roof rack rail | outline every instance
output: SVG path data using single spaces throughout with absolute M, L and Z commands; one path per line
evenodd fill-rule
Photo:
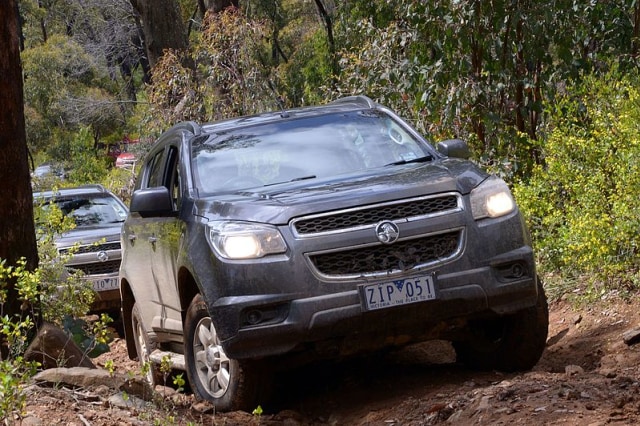
M 367 96 L 363 95 L 358 95 L 354 96 L 349 96 L 341 98 L 331 102 L 331 104 L 351 103 L 355 103 L 360 104 L 369 108 L 375 108 L 377 105 L 372 99 Z
M 192 133 L 196 136 L 200 135 L 202 131 L 202 129 L 200 125 L 194 121 L 183 121 L 185 122 L 180 122 L 174 125 L 172 129 L 183 129 L 188 131 Z
M 76 187 L 74 188 L 83 188 L 88 189 L 90 188 L 98 190 L 102 192 L 107 192 L 107 189 L 101 184 L 89 183 L 91 184 L 83 184 Z M 74 189 L 72 186 L 70 189 Z M 64 189 L 68 189 L 66 188 L 61 188 Z

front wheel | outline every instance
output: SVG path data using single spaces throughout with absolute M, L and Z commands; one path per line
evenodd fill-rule
M 267 387 L 267 375 L 256 362 L 236 360 L 227 357 L 221 344 L 214 325 L 211 320 L 205 303 L 201 296 L 197 295 L 192 301 L 187 311 L 185 323 L 185 359 L 188 379 L 195 396 L 202 400 L 208 400 L 214 403 L 218 411 L 252 410 L 257 407 L 263 390 Z
M 548 331 L 549 310 L 546 297 L 541 280 L 538 277 L 538 297 L 536 305 L 508 316 L 476 322 L 470 325 L 470 338 L 461 341 L 453 342 L 458 361 L 473 368 L 484 370 L 519 371 L 528 370 L 534 367 L 539 360 L 545 348 Z

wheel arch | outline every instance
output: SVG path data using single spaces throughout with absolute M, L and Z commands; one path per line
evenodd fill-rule
M 181 314 L 183 325 L 185 320 L 188 307 L 195 296 L 200 293 L 199 287 L 192 273 L 188 269 L 183 267 L 178 271 L 178 289 L 180 300 Z
M 138 356 L 133 337 L 132 320 L 132 310 L 136 300 L 130 285 L 127 280 L 123 278 L 120 282 L 121 304 L 121 310 L 122 320 L 125 336 L 125 340 L 127 349 L 127 353 L 130 359 L 134 359 Z

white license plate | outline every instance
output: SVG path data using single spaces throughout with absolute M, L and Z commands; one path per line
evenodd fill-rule
M 363 285 L 359 286 L 360 293 L 365 310 L 375 310 L 436 299 L 435 284 L 435 280 L 433 275 L 426 275 L 424 276 L 413 277 L 372 284 Z
M 114 277 L 115 278 L 94 279 L 92 280 L 93 284 L 93 289 L 97 292 L 112 290 L 119 288 L 118 278 Z

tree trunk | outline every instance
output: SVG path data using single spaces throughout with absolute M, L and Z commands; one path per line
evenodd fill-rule
M 132 5 L 138 15 L 142 25 L 148 58 L 152 69 L 162 56 L 165 49 L 173 49 L 178 51 L 185 52 L 188 46 L 188 42 L 185 27 L 180 12 L 178 4 L 175 0 L 130 0 Z
M 33 202 L 28 163 L 28 154 L 26 140 L 23 98 L 23 85 L 19 46 L 20 42 L 20 28 L 18 24 L 18 11 L 17 0 L 0 1 L 0 55 L 3 59 L 0 63 L 0 112 L 0 165 L 0 241 L 0 258 L 5 260 L 7 266 L 15 265 L 20 258 L 25 258 L 27 268 L 32 271 L 37 267 L 38 257 L 33 214 Z M 26 315 L 32 315 L 35 311 L 21 300 L 15 287 L 15 279 L 5 283 L 7 294 L 6 300 L 1 306 L 3 315 L 22 318 Z M 4 337 L 0 336 L 2 343 L 0 354 L 4 360 L 9 352 Z
M 321 18 L 323 20 L 324 24 L 327 34 L 327 40 L 329 48 L 329 53 L 331 56 L 332 70 L 334 75 L 338 75 L 339 67 L 335 50 L 335 41 L 333 31 L 333 21 L 325 6 L 321 0 L 315 0 L 315 3 Z
M 238 0 L 204 0 L 200 3 L 208 10 L 214 13 L 218 13 L 225 9 L 229 7 L 233 7 L 238 8 L 239 4 Z

